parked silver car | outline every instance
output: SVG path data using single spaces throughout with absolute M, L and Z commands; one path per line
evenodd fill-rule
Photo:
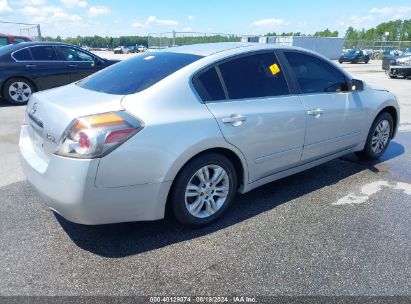
M 303 49 L 270 45 L 230 43 L 178 47 L 156 52 L 142 54 L 107 68 L 75 84 L 34 94 L 28 104 L 25 121 L 21 129 L 20 148 L 23 168 L 28 179 L 44 197 L 47 206 L 72 222 L 87 224 L 97 224 L 160 219 L 164 217 L 166 205 L 170 206 L 178 220 L 187 225 L 206 225 L 217 219 L 228 209 L 237 191 L 244 193 L 262 185 L 318 165 L 351 152 L 358 152 L 361 156 L 372 159 L 380 157 L 395 134 L 399 123 L 399 107 L 395 97 L 388 91 L 375 89 L 351 77 L 336 65 L 317 54 Z

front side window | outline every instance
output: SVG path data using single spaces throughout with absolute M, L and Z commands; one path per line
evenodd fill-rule
M 54 61 L 58 60 L 58 57 L 55 50 L 53 46 L 36 46 L 34 47 L 30 47 L 30 51 L 32 55 L 32 57 L 34 61 Z
M 218 75 L 215 67 L 213 67 L 195 77 L 193 80 L 193 84 L 202 100 L 206 102 L 213 101 L 225 100 L 225 95 Z
M 63 56 L 64 60 L 69 61 L 80 61 L 93 62 L 94 60 L 94 58 L 90 55 L 84 52 L 74 48 L 66 47 L 61 47 L 59 48 Z
M 94 74 L 77 83 L 77 85 L 83 88 L 104 93 L 121 95 L 132 94 L 145 90 L 168 76 L 188 65 L 202 58 L 201 56 L 189 54 L 166 52 L 154 52 L 135 56 L 133 58 L 117 63 Z
M 223 88 L 225 85 L 228 99 L 244 99 L 266 97 L 285 95 L 289 94 L 289 90 L 282 70 L 274 53 L 263 53 L 261 54 L 254 54 L 230 60 L 219 65 L 218 68 L 221 73 L 223 81 Z
M 318 58 L 310 55 L 293 52 L 285 52 L 285 55 L 290 65 L 300 87 L 301 93 L 305 94 L 347 91 L 346 79 L 343 74 L 334 67 L 333 66 Z
M 14 59 L 18 61 L 27 61 L 31 60 L 31 56 L 29 52 L 28 48 L 25 48 L 15 52 L 13 55 Z

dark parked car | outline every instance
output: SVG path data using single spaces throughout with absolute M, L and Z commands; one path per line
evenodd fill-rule
M 343 53 L 338 60 L 340 64 L 344 62 L 358 63 L 361 62 L 368 63 L 370 59 L 370 57 L 365 51 L 359 50 L 350 50 L 348 51 Z
M 397 65 L 397 60 L 399 60 L 411 56 L 411 49 L 407 49 L 400 55 L 401 54 L 397 51 L 385 51 L 384 54 L 382 62 L 382 69 L 386 71 L 387 71 L 391 68 L 389 67 L 392 66 Z
M 137 47 L 135 46 L 128 46 L 127 48 L 129 49 L 129 53 L 137 53 Z
M 410 78 L 411 76 L 411 49 L 410 52 L 404 53 L 404 55 L 396 58 L 394 63 L 390 63 L 388 70 L 386 70 L 386 74 L 391 78 L 403 77 L 404 78 Z
M 15 44 L 23 42 L 27 42 L 31 41 L 31 39 L 27 37 L 21 36 L 8 35 L 0 34 L 0 47 L 11 44 Z
M 86 77 L 95 72 L 113 64 L 119 61 L 104 59 L 73 45 L 50 42 L 25 42 L 17 44 L 4 46 L 0 48 L 0 90 L 1 94 L 6 101 L 12 104 L 26 104 L 33 92 L 52 88 L 71 83 Z

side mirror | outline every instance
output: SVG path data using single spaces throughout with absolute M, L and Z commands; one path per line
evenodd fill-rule
M 364 87 L 364 82 L 360 80 L 354 79 L 352 79 L 350 85 L 350 90 L 354 92 L 357 91 L 363 91 Z
M 93 61 L 92 66 L 98 66 L 103 64 L 104 63 L 103 59 L 102 59 L 95 57 Z

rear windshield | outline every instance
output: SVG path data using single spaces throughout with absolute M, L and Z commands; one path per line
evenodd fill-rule
M 109 67 L 77 83 L 80 87 L 94 91 L 120 95 L 124 95 L 136 93 L 148 88 L 168 76 L 182 68 L 196 61 L 202 57 L 197 55 L 166 52 L 154 52 L 139 55 Z

